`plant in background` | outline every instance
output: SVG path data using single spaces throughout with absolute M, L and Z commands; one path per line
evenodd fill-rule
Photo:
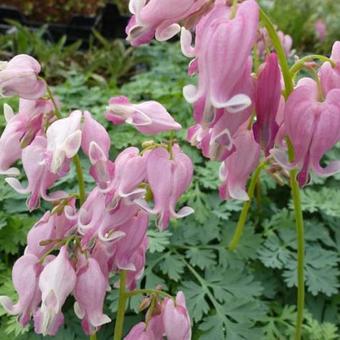
M 339 22 L 337 13 L 340 11 L 340 4 L 338 1 L 326 0 L 302 0 L 298 2 L 294 1 L 276 0 L 260 0 L 259 3 L 264 6 L 272 19 L 283 31 L 289 33 L 292 37 L 299 54 L 309 52 L 328 53 L 334 41 L 339 39 Z
M 110 139 L 104 127 L 95 120 L 89 112 L 74 111 L 66 118 L 61 117 L 58 103 L 47 87 L 47 98 L 35 98 L 46 103 L 36 110 L 26 109 L 13 116 L 13 110 L 6 106 L 5 112 L 8 125 L 0 141 L 7 152 L 10 139 L 18 149 L 13 159 L 4 157 L 2 171 L 10 176 L 7 181 L 15 190 L 29 194 L 28 207 L 35 210 L 41 198 L 54 204 L 53 209 L 45 214 L 28 234 L 26 252 L 13 267 L 13 283 L 20 296 L 16 305 L 7 297 L 0 298 L 4 306 L 11 314 L 19 314 L 21 323 L 26 324 L 33 314 L 36 333 L 54 334 L 63 322 L 62 306 L 70 293 L 75 297 L 74 311 L 82 321 L 83 328 L 93 339 L 98 328 L 111 320 L 102 311 L 110 273 L 120 274 L 118 306 L 114 339 L 122 339 L 126 303 L 136 295 L 144 296 L 139 309 L 148 309 L 144 321 L 133 326 L 126 339 L 191 339 L 190 322 L 183 293 L 179 292 L 175 300 L 156 285 L 165 283 L 152 272 L 157 266 L 174 281 L 179 281 L 185 267 L 197 282 L 183 280 L 180 286 L 186 293 L 194 321 L 204 320 L 199 326 L 199 334 L 204 338 L 248 338 L 260 336 L 254 322 L 265 324 L 262 332 L 269 338 L 291 336 L 295 327 L 295 338 L 300 339 L 303 332 L 332 340 L 336 331 L 327 322 L 318 327 L 307 314 L 303 325 L 304 281 L 313 295 L 321 289 L 315 282 L 313 255 L 310 247 L 304 248 L 302 209 L 299 187 L 308 184 L 311 170 L 322 176 L 333 174 L 338 170 L 339 161 L 322 167 L 319 160 L 338 140 L 340 106 L 338 102 L 337 42 L 330 59 L 319 55 L 312 55 L 299 60 L 289 69 L 287 59 L 291 47 L 254 0 L 226 2 L 221 0 L 196 2 L 187 1 L 185 6 L 168 9 L 168 2 L 152 0 L 145 3 L 130 0 L 130 8 L 135 13 L 127 29 L 132 44 L 148 43 L 154 36 L 159 40 L 168 39 L 181 30 L 182 52 L 193 59 L 189 66 L 189 75 L 198 74 L 198 86 L 186 85 L 183 96 L 194 106 L 195 125 L 188 130 L 188 140 L 202 151 L 203 155 L 220 163 L 220 197 L 225 200 L 234 198 L 244 202 L 235 233 L 228 245 L 213 223 L 208 226 L 213 230 L 200 232 L 191 226 L 171 230 L 176 235 L 169 245 L 169 232 L 146 234 L 149 215 L 155 215 L 159 229 L 167 229 L 170 219 L 185 217 L 194 211 L 187 206 L 177 211 L 176 203 L 190 184 L 193 170 L 191 161 L 174 140 L 144 143 L 141 151 L 134 147 L 125 148 L 112 163 L 109 156 Z M 267 239 L 259 250 L 256 244 L 247 248 L 247 234 L 241 239 L 249 210 L 264 167 L 275 178 L 289 174 L 297 228 L 297 237 L 284 229 L 272 227 L 292 219 L 285 210 L 266 224 Z M 260 294 L 261 288 L 251 275 L 245 274 L 235 250 L 246 260 L 257 257 L 268 268 L 283 269 L 287 286 L 298 285 L 297 313 L 288 308 L 273 308 L 264 318 L 262 309 L 253 299 Z M 142 133 L 152 134 L 168 130 L 177 130 L 180 126 L 159 103 L 152 101 L 132 105 L 126 97 L 114 97 L 109 101 L 106 116 L 115 126 L 126 122 Z M 73 158 L 79 182 L 79 194 L 69 194 L 62 190 L 47 193 L 53 184 L 68 173 Z M 89 173 L 97 184 L 86 198 L 83 175 L 78 156 L 79 149 L 90 159 Z M 145 273 L 148 281 L 153 280 L 153 289 L 136 287 L 138 279 L 142 276 L 148 242 L 151 252 L 167 249 L 159 258 L 151 257 Z M 15 81 L 8 84 L 6 69 L 9 64 L 3 64 L 2 88 L 12 94 L 35 89 Z M 206 163 L 205 170 L 197 168 L 197 176 L 205 177 L 204 187 L 213 188 L 216 183 L 206 179 L 212 176 L 216 163 Z M 313 243 L 319 254 L 323 254 L 318 242 L 334 245 L 324 236 L 309 235 L 309 223 L 306 230 L 307 246 Z M 29 183 L 25 189 L 14 176 L 18 174 L 18 169 L 11 166 L 20 158 Z M 194 206 L 204 206 L 199 188 L 195 185 L 193 199 Z M 336 285 L 326 279 L 322 291 L 327 295 L 333 294 Z M 313 78 L 304 78 L 295 85 L 295 75 L 304 68 Z M 214 209 L 208 212 L 208 218 L 222 217 L 229 212 Z M 326 262 L 333 267 L 333 252 L 328 250 Z M 197 209 L 197 220 L 205 221 L 204 210 Z M 31 291 L 23 288 L 22 280 L 30 280 Z M 216 261 L 216 252 L 220 267 L 227 271 L 210 268 Z M 31 81 L 39 82 L 36 72 L 29 72 Z M 184 237 L 191 241 L 185 247 L 177 241 Z M 324 63 L 319 70 L 314 60 L 319 60 Z M 219 244 L 209 245 L 211 239 L 217 239 Z M 252 172 L 249 187 L 246 191 L 247 180 Z M 195 29 L 195 46 L 191 41 Z M 264 33 L 267 39 L 258 39 Z M 185 257 L 179 252 L 186 250 Z
M 82 3 L 72 0 L 49 0 L 43 3 L 36 0 L 23 1 L 19 0 L 5 0 L 1 3 L 18 9 L 23 12 L 23 14 L 38 22 L 66 22 L 70 21 L 74 15 L 95 16 L 98 10 L 105 5 L 105 1 L 101 0 L 93 0 Z

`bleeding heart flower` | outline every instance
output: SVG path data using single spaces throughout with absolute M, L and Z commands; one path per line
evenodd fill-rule
M 39 275 L 42 269 L 42 265 L 39 264 L 39 260 L 35 255 L 29 254 L 25 254 L 16 261 L 13 267 L 12 274 L 12 278 L 14 286 L 18 294 L 19 298 L 18 302 L 14 305 L 11 299 L 5 296 L 0 296 L 0 303 L 7 313 L 11 315 L 20 315 L 19 319 L 20 323 L 23 327 L 27 325 L 31 317 L 36 311 L 41 300 L 41 295 L 38 284 Z
M 333 89 L 340 89 L 340 41 L 336 41 L 333 45 L 332 52 L 330 57 L 335 63 L 334 69 L 329 62 L 325 62 L 320 68 L 319 75 L 323 91 L 325 95 Z
M 37 60 L 28 55 L 21 54 L 14 57 L 8 62 L 2 62 L 0 65 L 0 94 L 7 96 L 17 95 L 22 98 L 29 99 L 37 99 L 43 96 L 46 91 L 46 84 L 44 80 L 37 78 L 41 70 L 41 67 Z
M 227 200 L 232 198 L 245 201 L 249 199 L 246 189 L 246 184 L 250 175 L 255 169 L 259 162 L 260 148 L 254 138 L 252 130 L 244 130 L 239 132 L 239 133 L 235 139 L 235 152 L 231 155 L 221 164 L 220 171 L 220 180 L 223 182 L 220 187 L 220 194 L 221 198 Z
M 84 111 L 83 115 L 84 117 L 84 121 L 82 127 L 82 136 L 81 145 L 82 149 L 87 156 L 90 152 L 90 146 L 93 142 L 98 145 L 107 158 L 108 156 L 111 143 L 110 137 L 108 133 L 104 127 L 97 121 L 93 118 L 90 112 Z
M 336 144 L 340 139 L 340 89 L 333 89 L 328 92 L 324 101 L 320 101 L 320 93 L 316 82 L 308 77 L 300 80 L 297 87 L 288 98 L 285 108 L 285 116 L 281 136 L 288 136 L 294 148 L 295 157 L 293 162 L 289 162 L 285 148 L 273 150 L 272 154 L 281 165 L 289 169 L 293 167 L 297 167 L 301 170 L 298 175 L 298 180 L 301 187 L 309 182 L 309 171 L 312 170 L 319 176 L 328 176 L 340 171 L 340 161 L 334 161 L 329 163 L 325 168 L 321 167 L 320 162 L 322 156 Z
M 139 149 L 134 147 L 129 147 L 122 151 L 117 157 L 114 163 L 114 173 L 112 181 L 108 188 L 102 191 L 106 193 L 112 192 L 112 204 L 113 206 L 118 203 L 120 199 L 124 198 L 132 200 L 141 196 L 145 193 L 145 189 L 141 188 L 140 185 L 144 180 L 146 176 L 146 165 L 147 155 L 140 155 Z
M 276 135 L 280 126 L 277 123 L 277 116 L 281 95 L 281 74 L 276 54 L 273 53 L 268 55 L 257 79 L 256 86 L 256 97 L 255 101 L 256 121 L 253 127 L 254 135 L 256 142 L 259 143 L 267 156 L 269 155 L 269 151 L 273 148 Z
M 130 0 L 129 7 L 130 11 L 133 15 L 126 29 L 127 39 L 134 47 L 143 44 L 148 43 L 153 39 L 154 35 L 158 41 L 164 41 L 170 39 L 180 31 L 180 26 L 176 23 L 188 17 L 200 9 L 205 4 L 205 0 L 173 0 L 170 7 L 167 0 L 151 0 L 147 1 L 143 0 Z
M 34 318 L 35 331 L 37 334 L 50 335 L 55 335 L 61 325 L 63 324 L 64 318 L 63 314 L 61 310 L 66 299 L 76 286 L 76 274 L 69 260 L 66 246 L 63 246 L 60 250 L 59 255 L 46 265 L 40 275 L 39 282 L 39 286 L 42 296 L 42 303 L 40 309 L 35 313 Z
M 158 339 L 157 337 L 156 339 L 152 331 L 153 330 L 150 330 L 144 322 L 139 322 L 141 323 L 136 324 L 130 331 L 128 335 L 123 339 L 126 340 L 154 340 Z
M 194 104 L 201 103 L 203 114 L 203 123 L 208 124 L 214 120 L 214 109 L 220 109 L 224 108 L 231 112 L 237 112 L 243 110 L 251 105 L 251 100 L 245 93 L 234 91 L 247 66 L 252 47 L 256 41 L 256 36 L 259 17 L 259 10 L 256 1 L 252 0 L 248 0 L 239 5 L 235 18 L 230 18 L 230 10 L 223 1 L 217 1 L 212 11 L 202 18 L 197 27 L 196 32 L 196 43 L 195 47 L 191 47 L 191 34 L 188 30 L 182 29 L 182 50 L 185 55 L 197 58 L 199 79 L 198 86 L 190 85 L 185 86 L 183 90 L 184 96 L 187 101 Z
M 121 270 L 130 270 L 135 271 L 136 269 L 133 263 L 133 258 L 134 254 L 143 242 L 146 235 L 149 220 L 147 214 L 143 211 L 139 211 L 136 215 L 122 225 L 120 225 L 116 228 L 126 235 L 120 239 L 115 243 L 114 248 L 115 253 L 114 258 L 114 263 L 117 268 Z
M 62 169 L 60 169 L 58 174 L 53 173 L 49 170 L 50 168 L 51 157 L 47 151 L 47 141 L 45 137 L 37 136 L 31 144 L 22 151 L 22 161 L 24 170 L 28 180 L 28 185 L 25 189 L 16 178 L 6 178 L 6 181 L 13 189 L 22 194 L 30 194 L 27 203 L 29 209 L 32 210 L 38 207 L 40 203 L 40 197 L 41 197 L 48 201 L 52 201 L 67 197 L 67 193 L 60 191 L 47 195 L 47 191 L 55 182 L 57 180 L 68 172 L 69 166 L 68 162 L 64 163 Z
M 82 128 L 82 139 L 81 146 L 83 151 L 89 157 L 91 164 L 90 173 L 97 183 L 100 188 L 104 190 L 107 189 L 113 178 L 114 167 L 113 163 L 109 159 L 109 152 L 111 141 L 109 136 L 105 128 L 91 116 L 90 112 L 84 111 L 84 122 Z
M 82 115 L 81 111 L 77 110 L 72 112 L 67 118 L 60 119 L 56 121 L 47 129 L 46 134 L 48 143 L 47 147 L 47 151 L 52 154 L 51 167 L 51 173 L 57 173 L 64 163 L 65 159 L 70 159 L 76 155 L 81 145 L 81 140 L 82 134 L 80 126 Z
M 191 340 L 191 324 L 189 315 L 186 306 L 185 297 L 182 291 L 178 292 L 175 300 L 169 299 L 164 300 L 162 308 L 162 313 L 165 332 L 168 340 Z
M 103 272 L 101 270 L 99 265 L 95 259 L 89 258 L 85 267 L 81 268 L 77 274 L 77 280 L 74 292 L 76 299 L 74 307 L 75 312 L 78 317 L 83 320 L 82 323 L 85 333 L 89 335 L 94 333 L 104 324 L 111 322 L 111 320 L 107 315 L 103 314 L 103 306 L 107 288 L 108 288 L 108 278 L 104 276 Z
M 149 101 L 138 104 L 131 104 L 127 97 L 112 97 L 109 102 L 108 110 L 106 113 L 106 118 L 114 124 L 121 124 L 125 122 L 134 126 L 139 131 L 144 134 L 157 134 L 161 132 L 181 129 L 181 125 L 175 121 L 172 117 L 161 104 L 155 101 Z
M 136 202 L 150 213 L 159 215 L 158 224 L 159 228 L 166 229 L 168 225 L 170 218 L 182 218 L 193 213 L 193 209 L 189 207 L 185 207 L 176 213 L 176 202 L 189 186 L 191 182 L 193 173 L 193 166 L 190 158 L 181 151 L 178 145 L 173 145 L 171 154 L 162 147 L 157 148 L 151 151 L 147 159 L 147 179 L 152 191 L 155 205 L 153 209 L 149 208 L 146 202 L 142 200 L 136 200 Z
M 327 26 L 324 20 L 322 19 L 318 19 L 315 23 L 314 28 L 315 26 L 315 33 L 318 39 L 322 42 L 324 41 L 327 35 Z

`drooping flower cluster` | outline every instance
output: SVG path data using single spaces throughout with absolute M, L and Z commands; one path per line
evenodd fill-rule
M 319 93 L 316 82 L 312 79 L 300 81 L 286 103 L 281 93 L 283 89 L 281 72 L 276 54 L 272 53 L 266 56 L 264 63 L 260 66 L 255 77 L 251 74 L 252 67 L 249 63 L 250 53 L 256 42 L 255 37 L 258 30 L 258 9 L 255 1 L 247 0 L 238 6 L 235 17 L 230 17 L 231 9 L 222 1 L 216 1 L 210 12 L 203 17 L 196 27 L 196 43 L 194 48 L 190 46 L 190 33 L 182 28 L 182 49 L 185 55 L 195 57 L 189 67 L 190 74 L 194 70 L 198 75 L 198 90 L 192 86 L 184 88 L 184 97 L 194 104 L 194 117 L 197 123 L 189 129 L 188 138 L 190 142 L 200 148 L 205 156 L 222 162 L 219 176 L 223 182 L 220 188 L 220 194 L 223 199 L 233 198 L 247 201 L 248 196 L 245 190 L 245 185 L 250 175 L 258 165 L 261 148 L 266 157 L 273 155 L 286 170 L 298 165 L 300 170 L 298 178 L 301 187 L 308 182 L 308 173 L 311 168 L 319 175 L 329 175 L 339 170 L 338 162 L 334 162 L 324 169 L 319 166 L 320 159 L 339 139 L 339 120 L 340 114 L 338 101 L 334 98 L 338 97 L 337 65 L 334 69 L 328 62 L 321 67 L 319 74 L 323 93 Z M 285 137 L 289 138 L 295 150 L 295 161 L 288 165 Z M 278 32 L 287 55 L 291 47 L 291 40 Z M 339 60 L 337 53 L 339 44 L 335 43 L 331 58 L 335 61 Z M 242 26 L 242 14 L 248 18 L 247 25 Z M 215 36 L 219 45 L 214 46 Z M 204 34 L 207 34 L 207 39 L 204 43 Z M 306 105 L 302 106 L 303 97 Z
M 53 204 L 54 208 L 46 213 L 29 231 L 24 255 L 15 262 L 13 269 L 13 283 L 18 295 L 17 304 L 5 296 L 0 296 L 0 302 L 9 314 L 18 315 L 21 325 L 26 326 L 33 317 L 35 333 L 54 336 L 64 321 L 63 306 L 68 296 L 74 296 L 74 312 L 81 321 L 85 334 L 94 334 L 100 326 L 112 320 L 102 312 L 106 293 L 110 286 L 110 276 L 121 271 L 126 271 L 126 289 L 131 290 L 136 288 L 138 280 L 143 274 L 148 243 L 147 231 L 150 215 L 155 215 L 159 229 L 167 229 L 170 219 L 181 218 L 194 212 L 191 208 L 185 207 L 177 211 L 176 203 L 190 185 L 193 173 L 192 162 L 176 143 L 149 143 L 143 151 L 133 146 L 126 148 L 112 161 L 109 154 L 111 143 L 108 131 L 87 111 L 73 111 L 66 118 L 61 118 L 55 99 L 42 99 L 47 85 L 36 75 L 40 70 L 39 63 L 29 56 L 20 56 L 12 59 L 0 74 L 0 82 L 6 95 L 17 94 L 20 98 L 19 111 L 16 115 L 7 104 L 4 109 L 7 125 L 0 139 L 0 173 L 7 176 L 6 180 L 17 192 L 28 195 L 27 205 L 30 211 L 38 208 L 42 199 Z M 130 123 L 144 134 L 152 134 L 181 128 L 161 104 L 151 101 L 139 104 L 130 104 L 126 97 L 111 98 L 106 117 L 115 124 Z M 69 172 L 72 160 L 79 161 L 75 158 L 80 150 L 88 157 L 91 165 L 89 172 L 96 184 L 86 198 L 62 191 L 50 191 L 55 183 Z M 185 315 L 186 321 L 183 331 L 190 334 L 190 322 L 185 305 L 184 298 L 181 294 L 175 307 L 172 301 L 163 301 L 166 319 L 176 318 L 179 311 Z M 20 159 L 28 184 L 24 186 L 16 177 L 21 170 L 15 166 Z M 77 197 L 84 201 L 79 207 L 76 202 Z M 25 87 L 21 81 L 22 77 L 29 86 Z M 30 98 L 26 100 L 29 87 Z M 11 72 L 10 79 L 6 72 Z
M 252 76 L 252 49 L 256 43 L 259 20 L 259 9 L 256 1 L 248 0 L 238 6 L 236 13 L 223 1 L 216 1 L 211 10 L 202 17 L 195 29 L 195 47 L 192 46 L 191 32 L 183 28 L 181 38 L 182 50 L 185 55 L 194 59 L 190 62 L 189 73 L 198 75 L 198 86 L 188 85 L 183 90 L 185 99 L 194 105 L 194 118 L 197 123 L 188 130 L 188 140 L 194 145 L 201 149 L 204 156 L 221 162 L 220 177 L 223 183 L 220 188 L 220 194 L 223 199 L 233 198 L 247 200 L 248 196 L 244 188 L 249 175 L 257 166 L 260 154 L 260 146 L 256 143 L 253 133 L 250 129 L 255 96 L 262 97 L 262 90 Z M 258 123 L 259 136 L 267 121 Z M 266 139 L 267 135 L 260 138 Z M 264 139 L 263 144 L 268 142 Z
M 136 11 L 138 1 L 130 1 L 130 8 L 134 14 L 130 22 L 143 21 L 145 27 L 157 27 L 156 22 L 162 27 L 162 22 L 171 19 L 173 29 L 170 34 L 162 39 L 156 34 L 156 39 L 165 40 L 177 33 L 181 23 L 181 46 L 183 54 L 191 59 L 188 70 L 189 74 L 198 76 L 197 86 L 188 85 L 183 88 L 184 98 L 193 105 L 193 116 L 196 124 L 189 128 L 187 137 L 191 144 L 201 149 L 204 156 L 221 162 L 220 177 L 222 184 L 220 188 L 221 199 L 249 200 L 245 187 L 249 176 L 258 166 L 262 150 L 266 159 L 273 157 L 284 169 L 299 168 L 298 181 L 302 187 L 308 182 L 310 169 L 319 175 L 329 175 L 340 170 L 339 162 L 333 162 L 325 168 L 320 167 L 321 157 L 340 139 L 339 130 L 339 121 L 340 113 L 338 100 L 340 85 L 339 77 L 340 43 L 336 41 L 330 58 L 336 63 L 335 67 L 328 62 L 324 63 L 319 70 L 320 87 L 316 80 L 309 79 L 300 81 L 290 96 L 285 100 L 282 94 L 284 90 L 281 70 L 275 53 L 266 54 L 273 46 L 266 28 L 259 25 L 259 7 L 255 0 L 240 1 L 235 8 L 230 1 L 216 0 L 204 6 L 197 0 L 194 15 L 184 10 L 178 15 L 172 15 L 170 8 L 163 2 L 145 1 Z M 149 42 L 154 35 L 149 28 L 147 39 L 133 40 L 131 33 L 147 32 L 140 27 L 131 29 L 131 23 L 128 27 L 128 38 L 134 46 Z M 292 38 L 277 30 L 277 35 L 288 58 L 292 53 Z M 295 159 L 288 161 L 287 154 L 287 139 L 291 143 L 295 151 Z M 265 61 L 258 67 L 252 64 L 252 54 Z M 148 12 L 144 19 L 140 20 L 142 11 Z

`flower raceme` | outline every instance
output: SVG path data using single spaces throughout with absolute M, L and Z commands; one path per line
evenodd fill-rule
M 190 184 L 193 170 L 191 161 L 177 145 L 149 142 L 145 150 L 129 147 L 122 151 L 114 161 L 110 160 L 110 136 L 104 127 L 87 111 L 73 111 L 66 118 L 61 118 L 54 98 L 39 98 L 46 92 L 45 82 L 36 77 L 40 69 L 30 57 L 21 57 L 9 62 L 6 71 L 16 78 L 2 86 L 6 94 L 20 94 L 19 111 L 16 115 L 9 106 L 5 105 L 6 128 L 0 138 L 0 173 L 7 176 L 6 180 L 18 193 L 28 194 L 27 205 L 29 210 L 39 208 L 41 199 L 52 203 L 54 208 L 44 214 L 28 233 L 25 254 L 17 260 L 13 268 L 13 283 L 19 297 L 17 304 L 5 296 L 0 296 L 0 302 L 9 314 L 18 315 L 21 325 L 26 326 L 33 317 L 35 333 L 54 336 L 64 322 L 63 306 L 69 295 L 75 298 L 74 310 L 86 334 L 93 335 L 105 324 L 112 320 L 102 312 L 106 294 L 111 285 L 109 279 L 112 273 L 126 272 L 125 290 L 134 290 L 144 271 L 148 241 L 149 214 L 157 214 L 162 230 L 168 226 L 170 218 L 181 218 L 192 212 L 191 208 L 185 207 L 176 212 L 176 203 Z M 115 124 L 129 123 L 145 134 L 155 134 L 182 128 L 160 104 L 154 101 L 131 105 L 125 97 L 111 98 L 107 118 Z M 71 161 L 81 150 L 88 157 L 91 165 L 88 173 L 95 179 L 95 186 L 79 207 L 74 196 L 62 191 L 49 192 L 52 186 L 69 172 Z M 28 183 L 24 186 L 15 176 L 20 174 L 17 161 L 21 161 Z M 32 98 L 27 99 L 28 90 L 18 81 L 20 77 L 32 86 Z M 155 317 L 151 323 L 156 331 L 160 324 Z M 0 82 L 5 81 L 7 73 L 0 71 Z M 152 208 L 148 207 L 151 191 L 154 203 Z M 34 86 L 40 90 L 39 83 L 44 85 L 42 92 L 34 90 Z M 13 70 L 13 65 L 18 66 L 18 70 Z
M 28 207 L 32 210 L 39 206 L 40 197 L 51 200 L 64 197 L 62 192 L 54 193 L 50 199 L 46 192 L 56 181 L 68 172 L 70 159 L 77 154 L 80 147 L 89 158 L 92 165 L 90 172 L 102 190 L 110 191 L 115 190 L 115 201 L 120 197 L 125 197 L 146 191 L 138 187 L 145 177 L 145 157 L 139 156 L 138 148 L 128 148 L 119 156 L 114 164 L 109 160 L 110 138 L 104 127 L 91 117 L 90 112 L 72 111 L 69 117 L 57 120 L 49 126 L 44 136 L 43 123 L 40 118 L 40 129 L 31 143 L 22 150 L 21 138 L 25 135 L 27 128 L 27 119 L 22 119 L 20 113 L 11 118 L 0 140 L 0 146 L 3 150 L 2 165 L 2 173 L 12 176 L 19 174 L 19 169 L 9 167 L 17 160 L 22 158 L 24 168 L 29 183 L 27 187 L 23 188 L 19 181 L 11 176 L 6 180 L 12 187 L 20 193 L 29 193 Z M 179 126 L 160 104 L 153 102 L 156 106 L 161 107 L 162 112 L 172 124 L 160 126 L 159 122 L 155 129 L 159 131 L 171 130 L 174 125 L 178 130 Z M 14 142 L 15 152 L 9 153 L 8 149 L 12 146 Z M 137 171 L 125 171 L 134 167 Z M 146 106 L 146 112 L 150 112 Z
M 219 109 L 215 111 L 215 119 L 207 126 L 202 123 L 202 118 L 203 109 L 197 105 L 194 109 L 194 118 L 198 123 L 188 129 L 187 140 L 193 145 L 201 149 L 204 156 L 213 160 L 223 161 L 224 160 L 235 151 L 234 138 L 238 131 L 250 117 L 254 106 L 250 106 L 236 113 L 228 111 L 227 109 Z M 254 82 L 250 75 L 252 66 L 251 60 L 248 59 L 245 69 L 236 87 L 235 86 L 236 93 L 240 90 L 253 100 L 254 96 Z
M 230 8 L 222 1 L 217 1 L 214 8 L 202 18 L 196 29 L 196 39 L 195 47 L 191 47 L 191 34 L 189 30 L 182 29 L 182 50 L 186 56 L 196 58 L 197 62 L 198 82 L 198 87 L 191 85 L 187 85 L 183 90 L 185 99 L 189 102 L 203 107 L 202 119 L 199 123 L 207 124 L 214 120 L 215 114 L 215 110 L 224 108 L 231 112 L 239 112 L 251 105 L 251 99 L 245 94 L 234 90 L 244 72 L 251 50 L 256 41 L 256 35 L 259 17 L 259 10 L 256 1 L 252 0 L 248 0 L 240 4 L 235 17 L 231 19 Z

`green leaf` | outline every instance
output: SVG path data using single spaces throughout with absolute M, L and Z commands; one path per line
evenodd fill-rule
M 296 310 L 295 306 L 289 306 L 287 305 L 282 308 L 274 305 L 270 314 L 264 320 L 264 324 L 263 331 L 266 339 L 270 340 L 274 340 L 278 339 L 281 340 L 290 339 L 293 335 L 295 330 L 296 314 Z
M 339 334 L 337 326 L 333 324 L 328 322 L 322 323 L 320 323 L 316 320 L 308 313 L 306 313 L 305 318 L 305 324 L 303 325 L 304 337 L 308 340 L 334 340 L 339 339 Z
M 24 246 L 26 243 L 26 238 L 28 230 L 31 228 L 34 222 L 35 218 L 27 215 L 14 215 L 9 217 L 7 221 L 7 225 L 0 230 L 0 242 L 2 251 L 8 254 L 16 254 L 21 246 Z
M 201 249 L 193 247 L 186 251 L 186 256 L 189 260 L 192 265 L 195 266 L 200 267 L 198 268 L 203 269 L 211 267 L 215 265 L 216 263 L 216 255 L 212 249 Z
M 187 305 L 189 310 L 189 314 L 194 322 L 200 321 L 203 317 L 205 315 L 210 311 L 210 307 L 206 300 L 206 292 L 202 289 L 203 288 L 192 281 L 184 281 L 180 289 L 184 292 L 186 299 Z
M 242 270 L 235 269 L 231 271 L 227 270 L 223 271 L 216 268 L 214 269 L 206 270 L 205 280 L 206 279 L 208 287 L 211 288 L 217 300 L 221 303 L 227 301 L 233 297 L 234 298 L 252 299 L 254 297 L 260 296 L 263 289 L 260 283 L 254 280 L 254 277 Z
M 340 217 L 340 191 L 335 188 L 322 187 L 321 190 L 316 190 L 311 188 L 305 189 L 307 190 L 302 191 L 301 195 L 302 205 L 303 210 L 311 213 L 318 212 L 331 216 Z
M 151 254 L 157 252 L 162 252 L 170 242 L 170 238 L 172 234 L 168 231 L 161 231 L 150 229 L 149 229 L 147 234 L 148 234 L 149 245 L 148 246 L 148 250 Z
M 162 260 L 159 264 L 159 266 L 163 274 L 167 275 L 169 278 L 175 281 L 179 281 L 181 277 L 181 276 L 184 272 L 184 265 L 181 259 L 181 256 L 176 254 L 172 254 L 168 253 Z
M 211 161 L 211 162 L 206 163 L 206 167 L 197 167 L 196 169 L 196 173 L 199 181 L 203 188 L 216 190 L 219 184 L 218 173 L 220 165 L 220 163 Z
M 258 256 L 261 261 L 266 267 L 273 268 L 281 269 L 285 267 L 291 258 L 292 256 L 291 252 L 288 248 L 288 245 L 275 234 L 267 239 L 264 243 L 262 247 L 258 251 Z
M 336 252 L 323 249 L 319 246 L 315 245 L 315 246 L 306 248 L 305 263 L 305 277 L 307 289 L 312 295 L 316 295 L 321 292 L 328 296 L 334 295 L 338 292 L 339 284 L 338 277 L 340 272 L 337 266 L 339 259 L 338 255 Z M 297 286 L 296 261 L 295 259 L 287 264 L 287 268 L 283 274 L 285 281 L 289 287 Z
M 225 327 L 224 319 L 220 317 L 217 315 L 211 315 L 206 317 L 200 325 L 199 328 L 203 333 L 204 334 L 200 336 L 200 339 L 204 340 L 217 339 L 226 339 L 225 332 L 226 332 Z

